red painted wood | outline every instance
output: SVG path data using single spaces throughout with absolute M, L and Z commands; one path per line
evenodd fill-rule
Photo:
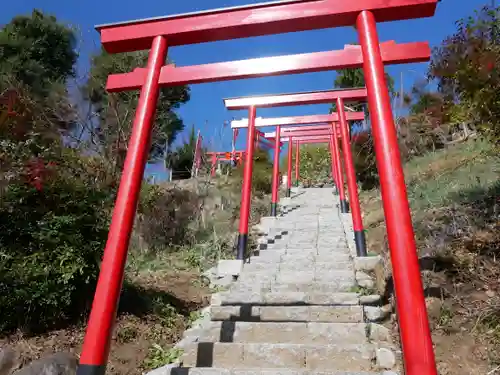
M 300 116 L 296 116 L 273 118 L 259 118 L 256 122 L 256 127 L 262 127 L 282 125 L 287 126 L 297 125 L 316 124 L 338 122 L 338 115 L 337 113 L 329 115 L 320 115 Z M 362 112 L 347 112 L 347 120 L 352 121 L 361 121 L 365 119 L 365 114 Z M 246 128 L 248 125 L 248 121 L 244 122 L 242 121 L 233 121 L 231 125 L 234 128 Z
M 272 57 L 208 64 L 195 66 L 177 67 L 168 64 L 162 68 L 160 79 L 160 86 L 175 86 L 187 84 L 193 84 L 261 77 L 345 69 L 362 67 L 363 63 L 361 47 L 347 47 L 343 50 Z M 428 42 L 422 42 L 399 44 L 391 42 L 381 44 L 381 51 L 384 64 L 396 64 L 425 62 L 430 59 L 431 51 Z M 136 68 L 133 72 L 109 75 L 106 87 L 109 92 L 115 92 L 139 89 L 143 84 L 147 71 L 143 68 Z
M 102 45 L 110 53 L 126 52 L 149 49 L 155 36 L 162 35 L 166 37 L 170 45 L 174 46 L 249 37 L 354 25 L 358 14 L 364 10 L 372 10 L 378 22 L 382 22 L 434 16 L 438 0 L 362 0 L 350 1 L 328 0 L 298 0 L 293 1 L 268 3 L 209 11 L 198 13 L 133 21 L 121 23 L 97 26 L 96 29 L 100 32 Z
M 272 95 L 255 96 L 247 97 L 225 99 L 224 102 L 227 109 L 235 110 L 248 108 L 250 105 L 254 105 L 260 108 L 269 107 L 278 107 L 296 105 L 322 104 L 335 102 L 338 98 L 342 98 L 346 102 L 353 101 L 357 102 L 362 101 L 366 101 L 367 93 L 366 88 L 355 88 L 351 89 L 342 89 L 299 93 Z

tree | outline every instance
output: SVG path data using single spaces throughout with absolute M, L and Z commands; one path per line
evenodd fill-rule
M 189 136 L 187 140 L 185 140 L 183 145 L 177 148 L 174 152 L 170 153 L 167 157 L 168 164 L 171 169 L 176 171 L 183 172 L 187 172 L 191 170 L 194 160 L 197 138 L 195 131 L 194 124 L 191 128 Z
M 1 130 L 1 137 L 17 141 L 26 141 L 27 137 L 33 137 L 35 133 L 38 140 L 31 142 L 32 146 L 60 141 L 60 133 L 73 127 L 75 116 L 75 111 L 69 100 L 66 86 L 67 80 L 75 75 L 74 66 L 78 57 L 75 49 L 77 42 L 73 29 L 61 23 L 53 16 L 47 15 L 36 9 L 28 16 L 16 16 L 7 24 L 0 29 L 0 95 L 7 90 L 16 92 L 16 116 L 9 118 L 7 124 Z
M 351 145 L 356 168 L 357 177 L 363 187 L 369 189 L 376 185 L 378 182 L 376 178 L 377 174 L 373 145 L 371 136 L 368 141 L 362 144 L 356 144 Z M 363 69 L 358 68 L 354 69 L 346 69 L 339 72 L 334 82 L 334 87 L 343 89 L 361 87 L 365 87 L 365 82 Z M 393 99 L 395 95 L 394 84 L 394 79 L 387 72 L 386 77 L 389 93 Z M 369 118 L 369 113 L 367 103 L 361 103 L 350 107 L 357 111 L 361 111 L 365 112 L 365 117 Z M 334 102 L 331 108 L 331 112 L 337 112 L 337 107 Z
M 338 73 L 334 82 L 334 87 L 336 88 L 343 89 L 365 87 L 365 82 L 363 69 L 359 68 L 353 69 L 346 69 L 339 72 Z M 396 94 L 394 87 L 394 80 L 390 74 L 386 73 L 386 79 L 390 96 L 394 98 Z M 368 117 L 368 112 L 367 103 L 362 104 L 355 105 L 351 107 L 358 111 L 364 111 Z M 336 105 L 334 102 L 331 109 L 331 112 L 336 112 Z
M 59 23 L 54 16 L 46 15 L 40 11 L 35 9 L 30 16 L 16 16 L 0 30 L 0 72 L 4 75 L 8 75 L 10 79 L 16 80 L 30 88 L 32 94 L 43 96 L 49 93 L 54 83 L 59 82 L 65 83 L 67 79 L 75 75 L 74 67 L 78 57 L 75 48 L 77 43 L 74 31 L 66 25 Z M 3 80 L 4 86 L 6 82 L 5 76 Z
M 83 88 L 83 92 L 97 112 L 98 127 L 94 122 L 90 122 L 89 131 L 94 138 L 99 142 L 107 158 L 114 161 L 116 172 L 121 171 L 124 162 L 131 133 L 133 120 L 139 97 L 139 91 L 132 91 L 108 94 L 104 88 L 109 74 L 129 72 L 140 66 L 144 66 L 147 62 L 147 52 L 138 52 L 118 54 L 109 54 L 103 49 L 98 55 L 94 56 L 92 60 L 90 77 L 87 85 Z M 166 146 L 172 144 L 176 137 L 184 128 L 183 122 L 175 112 L 180 106 L 188 101 L 190 97 L 189 87 L 185 86 L 161 88 L 158 101 L 155 121 L 151 140 L 150 159 L 155 160 L 163 158 Z
M 498 15 L 499 9 L 484 7 L 473 15 L 457 22 L 457 31 L 452 35 L 444 40 L 440 46 L 434 49 L 428 76 L 437 82 L 439 91 L 443 96 L 453 121 L 473 123 L 484 133 L 500 142 L 500 127 L 498 123 L 500 116 L 500 46 L 498 42 Z

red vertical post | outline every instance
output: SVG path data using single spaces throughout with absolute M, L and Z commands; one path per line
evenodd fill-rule
M 341 213 L 348 213 L 349 211 L 345 195 L 344 179 L 343 177 L 342 166 L 338 141 L 336 125 L 335 123 L 332 123 L 332 130 L 334 135 L 332 135 L 332 147 L 334 155 L 334 159 L 335 167 L 337 175 L 337 187 L 339 195 Z
M 290 197 L 291 196 L 292 176 L 292 160 L 293 152 L 292 154 L 293 148 L 293 141 L 291 136 L 289 136 L 288 149 L 288 155 L 287 176 L 287 182 L 286 197 Z
M 217 155 L 215 152 L 212 154 L 211 161 L 211 177 L 215 177 L 216 173 Z
M 168 48 L 166 39 L 161 35 L 154 39 L 149 56 L 145 81 L 142 87 L 133 126 L 132 132 L 109 231 L 87 329 L 83 345 L 77 372 L 78 375 L 104 375 L 108 358 L 110 345 L 123 278 L 130 238 L 132 231 L 144 171 L 149 152 L 151 135 L 159 92 L 159 77 L 161 69 L 165 62 Z
M 409 375 L 437 375 L 435 360 L 424 296 L 413 228 L 395 126 L 393 119 L 383 63 L 381 57 L 375 17 L 370 11 L 364 11 L 357 17 L 357 25 L 363 56 L 363 66 L 368 95 L 377 165 L 380 179 L 380 185 L 392 263 L 394 283 L 405 371 Z
M 343 99 L 339 98 L 337 101 L 337 112 L 338 112 L 342 146 L 346 173 L 349 199 L 352 215 L 354 235 L 357 253 L 357 256 L 363 257 L 367 255 L 366 242 L 362 219 L 355 170 L 350 141 L 349 130 L 349 126 L 346 117 Z
M 277 208 L 279 196 L 278 191 L 279 193 L 279 173 L 280 151 L 280 138 L 281 128 L 278 124 L 276 127 L 276 135 L 275 140 L 273 172 L 272 183 L 272 193 L 271 212 L 271 216 L 277 217 Z
M 336 194 L 338 194 L 338 178 L 336 168 L 334 151 L 333 150 L 333 140 L 334 138 L 333 134 L 330 138 L 329 146 L 331 158 L 331 169 L 332 179 L 333 179 L 336 191 Z
M 295 186 L 298 186 L 299 184 L 300 170 L 300 141 L 297 141 L 296 144 L 295 163 Z
M 241 204 L 240 213 L 239 232 L 237 246 L 237 259 L 242 260 L 244 259 L 246 252 L 248 240 L 248 232 L 250 211 L 252 182 L 253 164 L 253 160 L 255 145 L 255 127 L 256 107 L 252 105 L 249 109 L 249 119 L 248 126 L 247 145 L 244 169 Z

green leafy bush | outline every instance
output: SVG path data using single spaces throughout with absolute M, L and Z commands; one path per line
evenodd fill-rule
M 21 328 L 27 331 L 35 331 L 56 325 L 68 320 L 78 318 L 91 299 L 94 291 L 101 257 L 107 235 L 108 217 L 105 205 L 109 200 L 109 191 L 100 190 L 65 177 L 56 177 L 44 184 L 41 191 L 22 181 L 12 183 L 4 190 L 0 206 L 0 331 L 11 330 Z
M 150 249 L 155 250 L 164 249 L 168 246 L 180 246 L 193 243 L 195 234 L 190 225 L 200 214 L 201 197 L 194 193 L 188 190 L 173 188 L 167 189 L 163 187 L 153 185 L 149 185 L 145 183 L 141 191 L 141 198 L 138 209 L 138 217 L 137 230 Z
M 260 150 L 256 150 L 254 154 L 254 160 L 252 178 L 252 192 L 259 195 L 270 194 L 272 190 L 272 176 L 273 166 L 268 155 L 265 151 Z M 244 172 L 244 165 L 241 165 L 233 171 L 232 174 L 237 180 L 241 184 L 242 184 Z

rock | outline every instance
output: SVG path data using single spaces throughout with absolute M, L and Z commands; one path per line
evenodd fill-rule
M 390 350 L 385 348 L 380 348 L 376 350 L 376 362 L 378 367 L 382 369 L 389 369 L 389 370 L 395 367 L 396 363 L 396 357 L 394 353 Z
M 219 277 L 232 276 L 239 276 L 242 270 L 243 266 L 243 260 L 239 260 L 230 259 L 226 260 L 219 260 L 219 262 L 217 268 L 217 272 Z
M 495 292 L 491 290 L 488 290 L 484 293 L 490 298 L 492 298 L 496 296 L 496 293 Z
M 222 297 L 220 293 L 215 293 L 211 295 L 211 305 L 214 306 L 219 306 L 221 305 Z
M 169 364 L 154 370 L 147 373 L 147 375 L 169 375 L 174 373 L 176 372 L 172 371 L 175 367 L 176 368 L 180 367 L 180 362 L 174 362 L 176 363 Z M 392 374 L 388 374 L 386 375 L 390 375 Z
M 379 304 L 381 300 L 381 296 L 379 295 L 368 295 L 366 296 L 360 296 L 360 304 L 365 305 L 374 305 Z
M 8 375 L 12 372 L 10 371 L 15 367 L 17 360 L 17 354 L 11 347 L 7 346 L 6 347 L 0 348 L 0 375 Z
M 441 299 L 439 298 L 431 297 L 427 297 L 425 301 L 428 314 L 429 317 L 431 321 L 437 321 L 439 318 L 441 314 L 441 310 L 443 303 Z
M 360 271 L 357 271 L 356 274 L 356 280 L 371 280 L 372 278 L 372 277 L 364 272 Z
M 365 315 L 367 320 L 371 322 L 377 322 L 382 321 L 388 318 L 390 313 L 385 312 L 382 308 L 378 307 L 369 306 L 365 306 L 364 309 Z
M 354 258 L 355 270 L 358 271 L 372 271 L 376 269 L 378 265 L 382 264 L 382 260 L 381 256 L 376 256 L 370 257 L 372 256 L 368 257 L 358 257 Z
M 393 308 L 391 304 L 383 305 L 381 309 L 383 313 L 388 315 L 392 314 L 393 310 Z
M 392 342 L 391 333 L 389 329 L 388 328 L 378 324 L 371 324 L 370 327 L 370 333 L 369 337 L 371 341 L 378 342 Z
M 360 280 L 358 281 L 358 285 L 363 288 L 369 289 L 373 289 L 375 285 L 375 284 L 373 280 L 364 279 L 366 280 Z
M 34 361 L 28 365 L 17 371 L 12 375 L 75 375 L 78 362 L 75 356 L 69 353 L 57 353 L 50 356 Z

